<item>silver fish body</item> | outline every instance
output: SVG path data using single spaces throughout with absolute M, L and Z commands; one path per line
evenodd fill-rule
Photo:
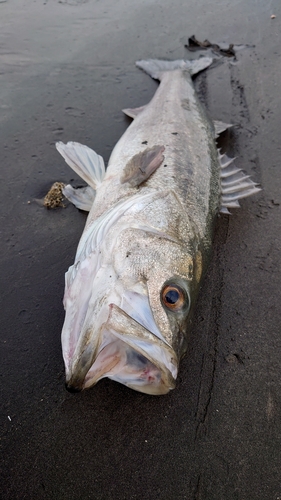
M 213 122 L 209 120 L 196 95 L 191 76 L 211 63 L 210 58 L 202 58 L 197 61 L 140 61 L 137 65 L 159 80 L 160 84 L 153 98 L 145 107 L 124 111 L 135 119 L 113 149 L 106 172 L 102 158 L 85 146 L 75 143 L 57 144 L 58 149 L 68 163 L 90 186 L 79 192 L 67 185 L 65 195 L 79 207 L 90 210 L 84 231 L 78 246 L 74 265 L 67 271 L 64 303 L 66 314 L 62 335 L 62 343 L 67 385 L 72 391 L 90 387 L 103 377 L 108 377 L 136 390 L 150 394 L 164 394 L 175 387 L 180 359 L 186 350 L 192 314 L 202 278 L 210 257 L 214 223 L 220 209 L 238 205 L 238 198 L 257 192 L 257 186 L 232 165 L 232 161 L 218 153 L 215 142 L 216 132 Z M 229 126 L 222 124 L 222 131 Z

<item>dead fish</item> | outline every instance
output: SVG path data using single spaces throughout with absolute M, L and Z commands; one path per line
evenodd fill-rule
M 212 59 L 207 57 L 192 61 L 166 61 L 156 60 L 138 61 L 136 65 L 161 82 L 152 100 L 141 108 L 123 110 L 134 120 L 114 148 L 106 172 L 102 157 L 86 146 L 73 142 L 57 143 L 56 147 L 70 167 L 89 185 L 77 190 L 68 185 L 64 189 L 64 194 L 79 208 L 89 211 L 85 228 L 79 243 L 74 263 L 66 273 L 64 303 L 66 313 L 62 333 L 62 347 L 66 373 L 66 385 L 69 390 L 76 391 L 91 387 L 105 376 L 138 391 L 155 395 L 165 394 L 175 387 L 181 357 L 186 353 L 192 314 L 202 279 L 210 257 L 214 224 L 218 212 L 228 212 L 228 208 L 239 206 L 239 199 L 257 192 L 260 188 L 232 164 L 233 160 L 218 152 L 215 141 L 218 134 L 230 126 L 221 122 L 213 123 L 207 116 L 196 95 L 191 76 L 211 65 Z

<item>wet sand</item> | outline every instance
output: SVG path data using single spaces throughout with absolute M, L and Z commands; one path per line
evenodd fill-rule
M 97 499 L 276 500 L 281 497 L 280 469 L 281 465 L 281 310 L 280 306 L 281 188 L 280 159 L 281 4 L 277 0 L 269 2 L 250 0 L 246 2 L 161 0 L 39 1 L 0 1 L 0 26 L 1 250 L 2 287 L 1 300 L 1 489 L 3 499 Z M 39 203 L 54 181 L 81 183 L 53 147 L 56 140 L 73 140 L 87 144 L 108 160 L 111 150 L 130 122 L 120 109 L 144 105 L 152 96 L 158 84 L 134 66 L 135 59 L 152 57 L 173 59 L 189 57 L 184 44 L 193 33 L 201 40 L 252 45 L 238 52 L 236 65 L 229 60 L 197 77 L 196 88 L 213 118 L 236 124 L 225 140 L 228 154 L 237 157 L 237 164 L 263 186 L 263 192 L 242 202 L 242 208 L 218 219 L 212 262 L 199 298 L 188 354 L 182 363 L 176 390 L 165 397 L 151 397 L 137 393 L 107 379 L 82 394 L 71 395 L 64 388 L 64 373 L 60 343 L 60 333 L 64 317 L 62 302 L 65 272 L 72 263 L 86 217 L 69 203 L 65 208 L 48 211 Z

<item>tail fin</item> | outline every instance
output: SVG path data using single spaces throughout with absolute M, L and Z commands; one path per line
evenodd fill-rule
M 177 69 L 189 70 L 191 75 L 194 75 L 210 66 L 213 61 L 213 59 L 209 57 L 203 57 L 198 59 L 192 60 L 176 60 L 172 61 L 152 59 L 145 60 L 141 60 L 136 62 L 136 66 L 142 69 L 147 73 L 154 79 L 161 80 L 163 73 L 170 71 L 173 71 Z

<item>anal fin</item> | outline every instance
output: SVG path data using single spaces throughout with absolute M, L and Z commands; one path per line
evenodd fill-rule
M 146 107 L 146 105 L 143 106 L 135 108 L 127 108 L 122 110 L 124 114 L 131 118 L 135 119 Z

